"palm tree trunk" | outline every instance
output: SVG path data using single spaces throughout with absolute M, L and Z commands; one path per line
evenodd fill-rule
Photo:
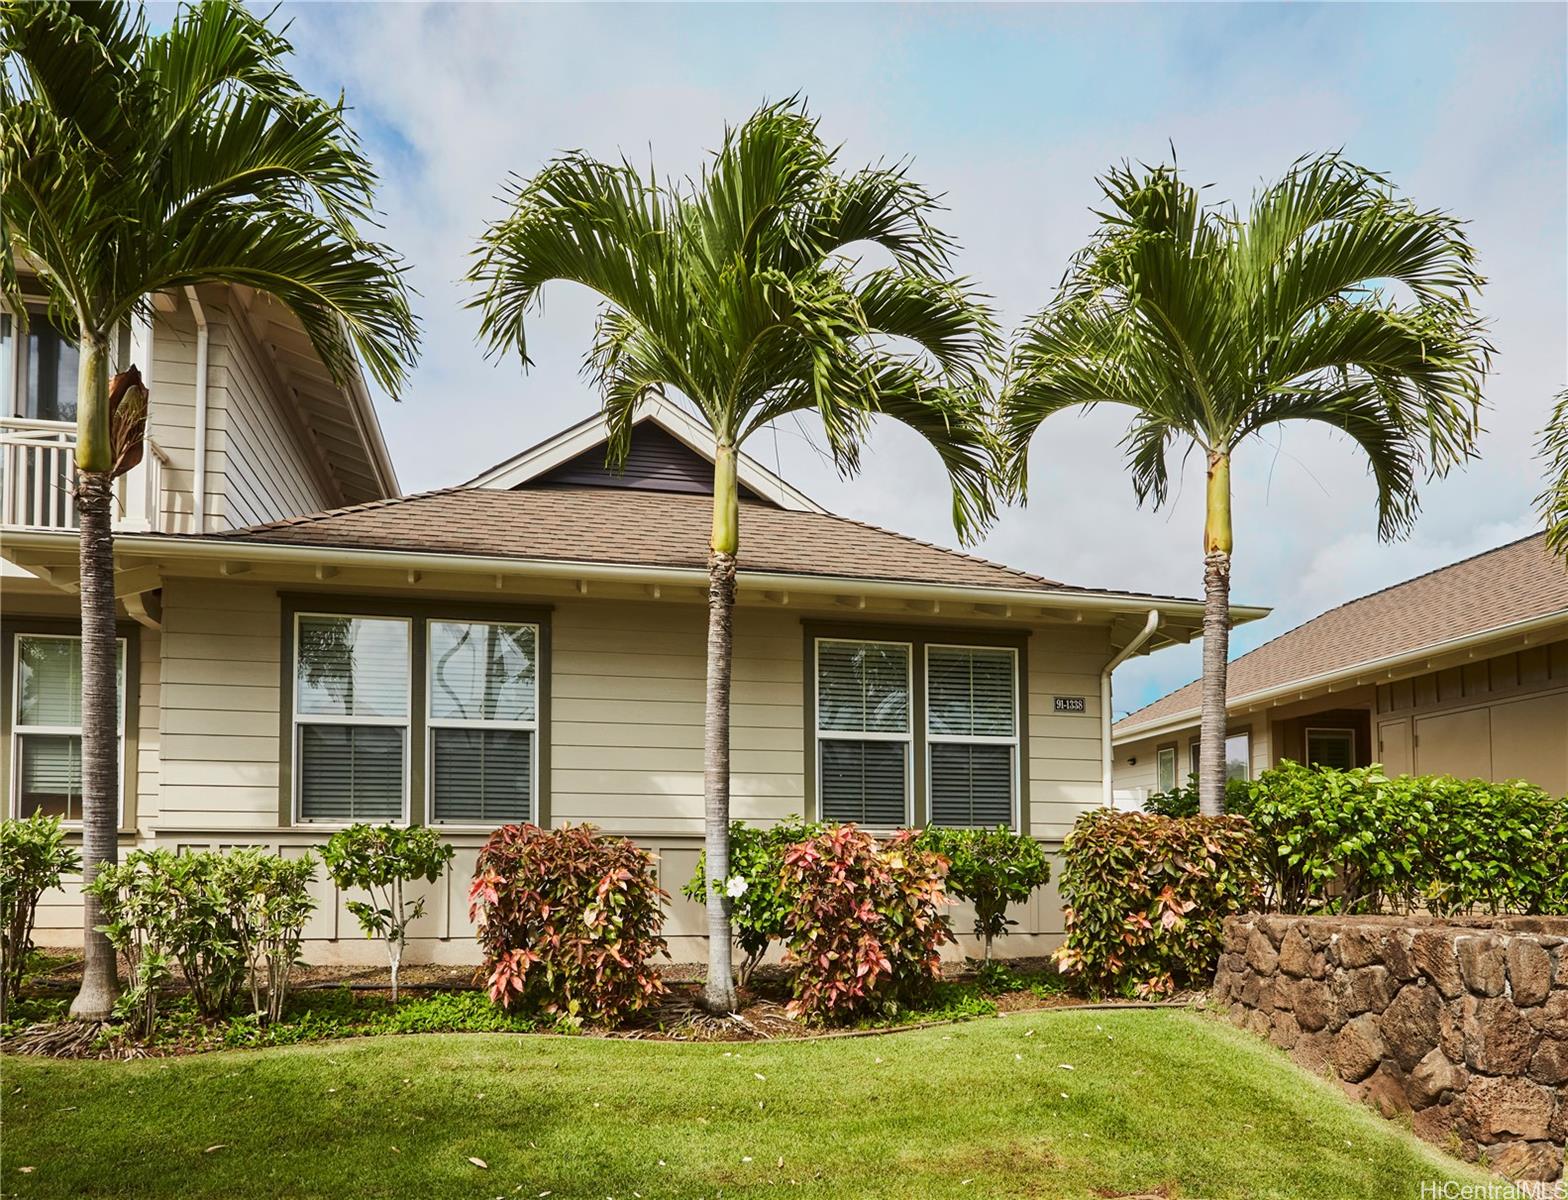
M 1225 743 L 1227 732 L 1227 681 L 1228 667 L 1230 564 L 1232 545 L 1228 452 L 1209 452 L 1205 538 L 1203 666 L 1199 769 L 1199 812 L 1211 817 L 1223 813 L 1226 774 Z
M 90 884 L 102 865 L 117 862 L 119 812 L 117 656 L 112 529 L 112 456 L 109 433 L 106 338 L 83 338 L 78 396 L 77 501 L 80 541 L 80 589 L 82 677 L 81 718 L 83 880 Z M 73 1018 L 86 1021 L 105 1021 L 112 1013 L 118 992 L 115 953 L 106 936 L 96 928 L 104 922 L 99 901 L 89 895 L 83 898 L 84 966 L 82 983 L 69 1011 Z
M 708 933 L 708 970 L 703 1003 L 712 1012 L 733 1012 L 738 1006 L 732 964 L 730 899 L 726 891 L 729 868 L 730 777 L 730 708 L 738 521 L 738 503 L 735 448 L 719 444 L 715 454 L 713 528 L 709 560 L 708 625 L 704 757 L 705 777 L 705 817 L 706 909 Z

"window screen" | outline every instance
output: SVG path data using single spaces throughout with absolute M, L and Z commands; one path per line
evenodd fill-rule
M 301 820 L 338 823 L 398 820 L 404 816 L 410 680 L 409 623 L 404 619 L 301 614 L 296 622 L 295 704 L 297 793 Z
M 816 642 L 816 711 L 821 812 L 824 820 L 856 822 L 880 828 L 898 827 L 909 820 L 911 733 L 911 653 L 906 643 L 823 640 Z
M 531 820 L 534 815 L 537 721 L 537 627 L 530 624 L 430 622 L 429 673 L 430 783 L 432 821 L 445 823 L 490 825 Z
M 82 819 L 81 716 L 82 664 L 79 636 L 22 634 L 15 641 L 14 715 L 12 753 L 16 815 L 25 816 L 38 812 L 70 821 Z M 124 708 L 125 642 L 117 643 L 117 721 L 118 745 L 123 748 Z
M 1006 649 L 930 646 L 927 651 L 927 750 L 929 758 L 930 823 L 945 826 L 991 826 L 1012 824 L 1017 748 L 1017 701 L 1016 654 Z

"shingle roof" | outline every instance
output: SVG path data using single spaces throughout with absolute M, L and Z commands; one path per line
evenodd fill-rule
M 582 486 L 551 486 L 508 491 L 479 488 L 453 488 L 324 512 L 207 536 L 240 542 L 704 569 L 711 527 L 712 499 L 706 496 Z M 741 505 L 742 570 L 944 584 L 966 587 L 1035 590 L 1083 590 L 836 515 L 787 510 L 743 501 Z
M 1568 565 L 1545 549 L 1545 534 L 1537 534 L 1351 601 L 1302 624 L 1229 663 L 1228 692 L 1231 702 L 1300 680 L 1353 671 L 1371 663 L 1555 613 L 1568 614 Z M 1197 711 L 1202 701 L 1199 679 L 1122 718 L 1113 729 L 1118 737 L 1165 719 Z

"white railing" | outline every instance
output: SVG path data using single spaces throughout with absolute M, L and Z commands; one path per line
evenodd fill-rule
M 0 418 L 0 526 L 73 532 L 78 528 L 74 496 L 76 431 L 74 423 L 20 418 Z M 115 527 L 135 531 L 164 531 L 168 523 L 164 517 L 164 473 L 170 459 L 151 437 L 145 439 L 142 463 L 115 482 Z

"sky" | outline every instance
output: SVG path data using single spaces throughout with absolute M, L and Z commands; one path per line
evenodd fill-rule
M 724 130 L 767 100 L 803 95 L 849 166 L 907 157 L 918 180 L 946 197 L 945 226 L 964 247 L 958 265 L 992 296 L 1008 330 L 1046 303 L 1095 221 L 1096 176 L 1120 161 L 1178 161 L 1215 201 L 1242 201 L 1301 155 L 1336 149 L 1387 175 L 1416 202 L 1465 217 L 1489 282 L 1480 302 L 1497 350 L 1478 462 L 1422 489 L 1422 517 L 1407 541 L 1378 543 L 1372 482 L 1350 443 L 1332 432 L 1297 425 L 1236 453 L 1234 600 L 1274 606 L 1273 616 L 1234 631 L 1236 655 L 1336 604 L 1533 532 L 1541 472 L 1533 447 L 1555 392 L 1565 385 L 1568 314 L 1568 7 L 1557 5 L 692 5 L 572 6 L 283 3 L 301 80 L 324 95 L 343 92 L 381 177 L 386 239 L 407 259 L 424 329 L 422 357 L 401 397 L 377 407 L 405 491 L 455 484 L 595 411 L 597 396 L 579 369 L 593 328 L 593 299 L 565 284 L 550 290 L 529 334 L 535 368 L 484 357 L 463 274 L 481 230 L 505 211 L 498 195 L 508 175 L 529 176 L 563 149 L 653 163 L 661 175 L 693 172 Z M 1137 506 L 1118 445 L 1127 419 L 1104 409 L 1049 419 L 1032 444 L 1028 506 L 1007 511 L 974 552 L 1072 584 L 1193 596 L 1201 593 L 1202 461 L 1173 458 L 1173 498 L 1161 511 Z M 931 541 L 956 545 L 937 458 L 910 432 L 879 422 L 857 478 L 839 478 L 805 423 L 786 423 L 746 448 L 833 511 Z M 1197 676 L 1197 643 L 1133 660 L 1116 673 L 1118 716 Z

